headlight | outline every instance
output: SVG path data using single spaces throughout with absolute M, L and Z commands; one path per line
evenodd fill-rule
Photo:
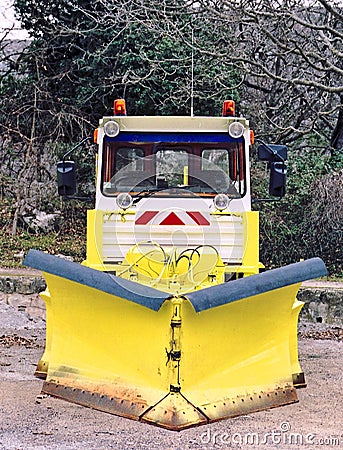
M 227 208 L 229 204 L 230 200 L 228 196 L 225 194 L 217 194 L 214 199 L 214 205 L 217 210 L 221 211 Z
M 109 137 L 114 137 L 118 135 L 120 130 L 120 127 L 118 123 L 114 121 L 107 121 L 104 126 L 104 130 L 105 134 Z
M 127 193 L 122 193 L 117 196 L 116 201 L 118 207 L 124 210 L 128 209 L 132 204 L 133 203 L 133 199 L 131 195 Z
M 228 128 L 229 133 L 232 138 L 241 138 L 244 132 L 244 126 L 239 122 L 234 122 L 229 125 L 229 130 Z

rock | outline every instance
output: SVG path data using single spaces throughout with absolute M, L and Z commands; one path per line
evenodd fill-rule
M 0 294 L 0 302 L 10 306 L 20 312 L 24 312 L 31 318 L 39 318 L 45 320 L 46 316 L 46 310 L 44 302 L 39 294 L 25 295 L 15 293 L 13 294 Z
M 73 262 L 74 260 L 75 259 L 71 256 L 61 254 L 57 254 L 56 256 L 65 260 Z
M 16 276 L 9 276 L 5 277 L 0 277 L 0 292 L 4 293 L 9 294 L 17 293 L 27 295 L 41 292 L 46 288 L 46 284 L 44 278 L 39 276 L 38 277 Z
M 14 293 L 15 291 L 15 278 L 9 277 L 0 277 L 0 291 L 7 294 L 10 293 Z
M 18 269 L 18 272 L 8 270 L 8 272 L 4 269 L 2 273 L 6 273 L 6 276 L 0 275 L 0 303 L 8 305 L 18 311 L 24 313 L 28 317 L 32 319 L 38 318 L 45 320 L 46 315 L 46 311 L 44 302 L 38 294 L 46 289 L 46 284 L 44 278 L 38 273 L 26 273 Z
M 42 291 L 46 288 L 46 284 L 44 279 L 41 277 L 27 278 L 29 277 L 18 277 L 16 285 L 16 292 L 22 294 L 26 295 L 31 294 L 38 293 Z
M 18 308 L 17 309 L 21 308 L 21 310 L 25 310 L 28 302 L 27 298 L 25 296 L 18 294 L 12 294 L 7 296 L 7 304 L 8 304 L 14 308 Z
M 45 328 L 45 322 L 38 318 L 33 318 L 29 317 L 27 313 L 18 310 L 12 306 L 4 303 L 5 302 L 0 302 L 0 314 L 1 318 L 0 327 L 0 332 L 4 332 L 1 330 L 17 330 L 24 329 Z
M 300 315 L 301 318 L 308 320 L 312 322 L 334 324 L 339 325 L 343 325 L 343 289 L 339 288 L 334 289 L 326 288 L 303 288 L 302 286 L 297 296 L 299 300 L 305 303 Z
M 59 229 L 61 220 L 61 214 L 58 212 L 49 214 L 42 211 L 38 211 L 34 210 L 34 215 L 23 215 L 22 218 L 25 224 L 32 230 L 36 232 L 42 232 L 47 233 L 56 231 Z

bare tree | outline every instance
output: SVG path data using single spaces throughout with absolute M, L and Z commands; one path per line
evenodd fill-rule
M 341 123 L 338 119 L 343 91 L 342 62 L 343 12 L 339 0 L 313 0 L 306 2 L 299 0 L 226 0 L 222 1 L 164 0 L 128 0 L 121 2 L 98 0 L 91 3 L 79 0 L 57 2 L 46 0 L 40 4 L 17 0 L 16 5 L 24 24 L 38 41 L 43 39 L 43 44 L 31 49 L 40 63 L 41 90 L 50 110 L 63 122 L 69 117 L 72 122 L 69 127 L 73 132 L 76 124 L 85 119 L 94 123 L 94 117 L 110 108 L 110 99 L 117 94 L 128 97 L 132 113 L 141 113 L 144 104 L 144 113 L 188 113 L 192 95 L 199 113 L 215 114 L 215 109 L 209 110 L 205 107 L 213 100 L 217 109 L 219 98 L 240 96 L 240 112 L 252 118 L 253 124 L 259 134 L 288 143 L 308 135 L 314 136 L 318 145 L 337 147 L 341 141 L 334 137 L 341 132 Z M 88 104 L 93 104 L 93 111 L 86 116 L 78 117 L 77 110 Z M 55 85 L 62 87 L 59 97 Z M 68 94 L 74 100 L 68 104 Z
M 215 18 L 221 21 L 222 28 L 227 24 L 235 27 L 235 40 L 228 41 L 228 59 L 236 63 L 244 77 L 248 105 L 254 105 L 261 115 L 264 133 L 273 128 L 278 131 L 277 140 L 291 141 L 306 134 L 316 135 L 323 140 L 328 142 L 341 106 L 340 96 L 343 91 L 342 60 L 343 17 L 339 3 L 322 0 L 309 2 L 281 0 L 273 1 L 263 0 L 254 1 L 224 2 L 224 7 L 219 8 L 215 5 L 210 6 L 204 2 L 201 7 Z
M 339 126 L 337 120 L 341 106 L 342 83 L 343 27 L 342 7 L 338 1 L 314 0 L 307 2 L 299 0 L 263 0 L 189 1 L 181 2 L 132 0 L 130 12 L 132 20 L 139 20 L 142 26 L 162 36 L 167 36 L 177 45 L 183 44 L 194 50 L 196 68 L 198 63 L 202 72 L 199 77 L 195 77 L 195 96 L 201 96 L 201 77 L 204 73 L 203 69 L 212 65 L 212 89 L 219 88 L 226 94 L 239 90 L 242 100 L 240 104 L 242 112 L 254 117 L 254 124 L 260 134 L 273 136 L 277 140 L 291 142 L 309 134 L 316 136 L 319 143 L 328 143 L 335 127 Z M 226 70 L 235 72 L 234 83 L 227 84 Z M 188 18 L 180 28 L 180 17 Z

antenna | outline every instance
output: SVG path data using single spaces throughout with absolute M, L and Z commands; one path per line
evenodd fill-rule
M 191 64 L 191 117 L 194 117 L 194 31 L 192 27 L 191 41 L 192 45 Z

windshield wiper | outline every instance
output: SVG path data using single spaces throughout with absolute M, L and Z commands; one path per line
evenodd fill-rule
M 153 193 L 165 190 L 165 188 L 159 188 L 155 186 L 155 187 L 148 188 L 143 190 L 139 192 L 134 196 L 133 203 L 134 204 L 138 203 L 141 199 L 151 196 Z
M 145 189 L 141 191 L 134 196 L 133 204 L 137 204 L 141 199 L 146 198 L 152 195 L 157 192 L 165 191 L 186 190 L 190 188 L 191 187 L 197 187 L 195 186 L 189 185 L 185 185 L 183 186 L 179 186 L 171 187 L 165 188 L 167 187 L 157 187 L 157 186 Z

